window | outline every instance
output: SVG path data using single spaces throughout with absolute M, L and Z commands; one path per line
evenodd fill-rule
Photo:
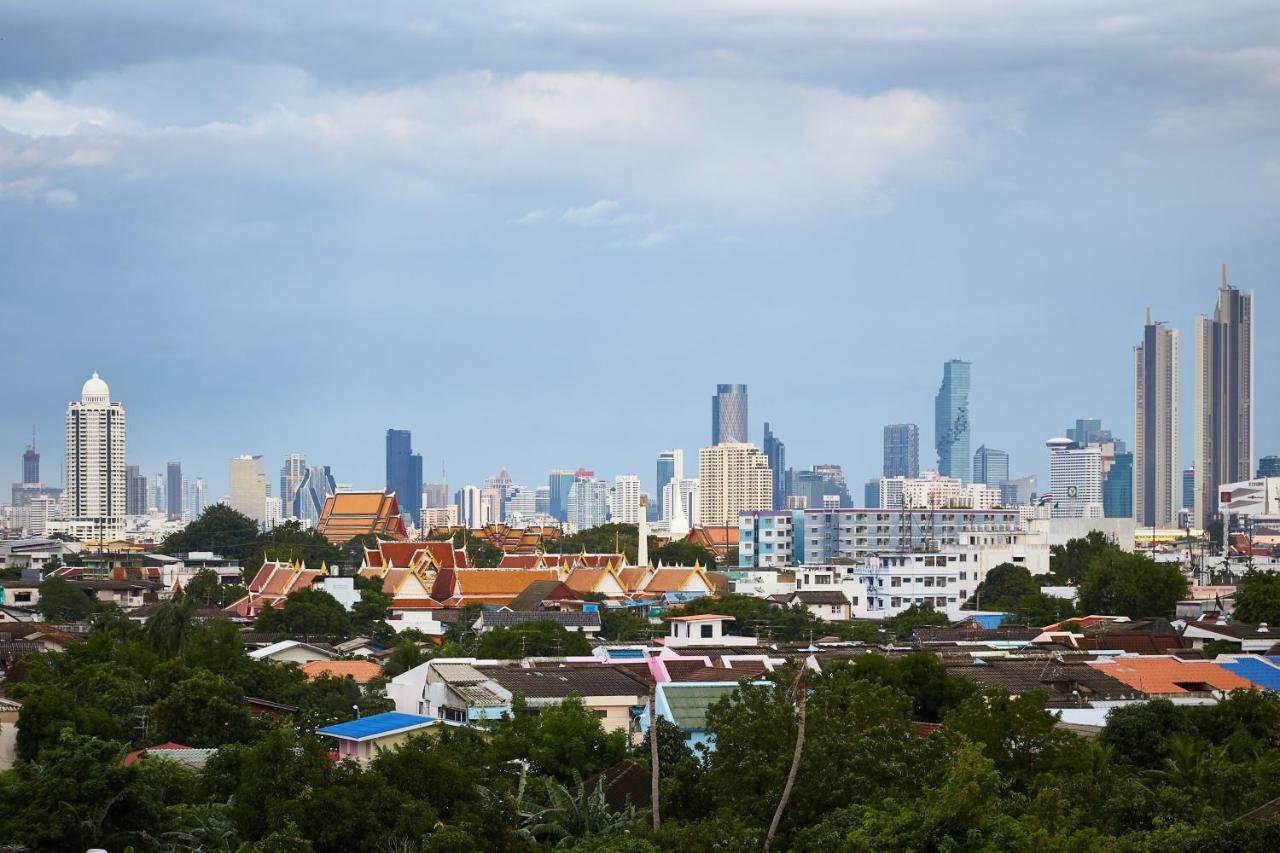
M 842 611 L 839 605 L 830 605 L 829 612 L 833 614 L 838 614 Z
M 711 624 L 704 624 L 700 626 L 700 636 L 703 638 L 711 638 L 713 635 L 714 626 Z

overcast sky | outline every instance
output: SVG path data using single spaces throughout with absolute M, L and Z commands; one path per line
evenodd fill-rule
M 430 481 L 445 463 L 452 486 L 479 481 L 505 464 L 517 480 L 536 485 L 557 465 L 639 475 L 652 488 L 656 452 L 680 445 L 691 460 L 707 439 L 715 383 L 748 382 L 752 441 L 769 419 L 795 466 L 840 462 L 852 485 L 879 473 L 883 423 L 912 420 L 922 425 L 922 464 L 933 465 L 933 400 L 946 358 L 973 360 L 972 442 L 1010 450 L 1014 475 L 1047 470 L 1044 442 L 1082 415 L 1097 416 L 1127 439 L 1132 431 L 1132 356 L 1147 305 L 1183 332 L 1183 464 L 1190 464 L 1194 315 L 1212 311 L 1223 261 L 1234 285 L 1257 292 L 1257 454 L 1279 453 L 1280 193 L 1280 3 L 1221 0 L 1017 0 L 657 0 L 627 4 L 574 0 L 484 3 L 221 2 L 197 5 L 121 0 L 110 4 L 9 0 L 0 6 L 0 401 L 0 483 L 20 478 L 20 455 L 35 424 L 47 482 L 61 482 L 64 408 L 95 369 L 127 408 L 129 461 L 154 474 L 171 458 L 224 495 L 229 456 L 261 452 L 273 483 L 285 453 L 299 450 L 359 487 L 382 485 L 384 429 L 411 428 Z

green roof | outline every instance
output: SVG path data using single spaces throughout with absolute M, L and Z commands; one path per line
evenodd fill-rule
M 706 713 L 708 708 L 717 701 L 737 689 L 737 685 L 678 685 L 667 683 L 663 687 L 666 703 L 676 725 L 685 730 L 701 730 L 706 728 Z

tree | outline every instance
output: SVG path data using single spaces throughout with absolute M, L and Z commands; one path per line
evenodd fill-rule
M 917 604 L 912 605 L 897 615 L 886 620 L 890 631 L 898 640 L 906 640 L 911 638 L 916 628 L 925 627 L 945 627 L 951 624 L 945 613 L 941 613 L 934 610 L 931 604 Z
M 1123 552 L 1113 541 L 1100 531 L 1091 531 L 1086 537 L 1069 540 L 1064 546 L 1051 546 L 1051 573 L 1058 583 L 1077 585 L 1081 583 L 1086 571 L 1096 557 Z
M 196 601 L 184 595 L 176 597 L 162 605 L 158 609 L 147 621 L 144 632 L 149 645 L 163 657 L 168 658 L 179 655 L 192 628 Z
M 633 755 L 646 763 L 651 763 L 652 745 L 650 741 L 652 731 L 657 730 L 659 775 L 664 778 L 672 774 L 680 762 L 693 757 L 693 751 L 687 746 L 685 734 L 681 728 L 664 717 L 657 717 L 656 721 L 645 734 L 641 743 L 633 749 Z
M 251 723 L 243 691 L 231 681 L 223 677 L 205 672 L 177 683 L 170 692 L 152 706 L 151 714 L 157 740 L 178 742 L 190 747 L 217 747 L 227 743 L 245 742 L 250 737 Z
M 264 609 L 254 624 L 257 630 L 270 633 L 283 632 L 306 641 L 314 638 L 343 636 L 349 634 L 350 622 L 347 612 L 339 602 L 328 593 L 316 588 L 305 588 L 289 594 L 282 607 Z
M 97 603 L 85 588 L 76 585 L 62 577 L 49 577 L 40 584 L 39 591 L 40 595 L 37 607 L 46 622 L 75 622 L 85 620 L 97 607 Z
M 210 551 L 229 559 L 235 559 L 245 566 L 250 555 L 258 545 L 260 537 L 258 522 L 224 504 L 215 504 L 206 508 L 199 517 L 183 528 L 165 537 L 160 546 L 162 552 L 168 554 L 188 554 L 193 551 Z
M 714 569 L 717 565 L 716 557 L 711 551 L 687 540 L 676 540 L 650 551 L 650 560 L 655 566 L 660 562 L 668 566 L 690 566 L 699 565 L 706 570 Z
M 512 711 L 494 724 L 491 754 L 498 764 L 521 758 L 528 759 L 532 772 L 553 777 L 563 782 L 571 781 L 575 772 L 590 777 L 618 763 L 626 754 L 626 733 L 619 730 L 606 733 L 599 718 L 582 704 L 579 696 L 570 696 L 558 704 L 543 708 L 537 716 L 529 717 L 523 696 L 517 695 L 512 704 Z
M 341 564 L 348 567 L 357 568 L 363 565 L 366 550 L 376 550 L 380 539 L 376 534 L 369 533 L 353 537 L 343 544 L 340 549 L 340 556 Z
M 601 621 L 600 637 L 612 642 L 647 640 L 653 633 L 656 627 L 647 618 L 636 613 L 633 609 L 624 607 L 607 607 L 602 604 L 600 609 Z
M 351 632 L 382 641 L 388 640 L 394 633 L 386 621 L 390 618 L 390 606 L 393 600 L 392 596 L 383 592 L 381 579 L 356 577 L 356 587 L 360 593 L 360 597 L 353 607 L 350 615 Z
M 605 785 L 598 785 L 588 794 L 580 774 L 574 771 L 572 791 L 551 777 L 543 780 L 549 805 L 541 808 L 528 803 L 520 834 L 531 841 L 545 839 L 555 842 L 557 846 L 565 846 L 566 842 L 593 837 L 612 836 L 620 834 L 636 822 L 635 806 L 629 806 L 620 812 L 614 812 L 605 801 Z
M 198 603 L 199 607 L 215 607 L 224 605 L 221 581 L 217 573 L 211 569 L 206 568 L 198 571 L 182 588 L 184 596 Z
M 1006 622 L 1031 626 L 1043 626 L 1059 622 L 1077 613 L 1071 600 L 1050 596 L 1037 590 L 1020 597 L 1012 608 L 1010 616 L 1006 618 Z
M 1021 598 L 1039 592 L 1039 587 L 1026 567 L 1008 563 L 1003 563 L 994 567 L 988 572 L 984 581 L 978 585 L 975 595 L 975 600 L 983 609 L 1014 610 Z
M 258 539 L 245 564 L 246 574 L 251 577 L 267 559 L 303 561 L 310 568 L 320 569 L 322 565 L 337 565 L 341 559 L 341 552 L 315 528 L 303 528 L 300 521 L 290 520 L 274 527 Z
M 1108 713 L 1106 725 L 1099 736 L 1099 743 L 1111 749 L 1117 760 L 1142 768 L 1155 768 L 1161 766 L 1170 753 L 1172 740 L 1175 736 L 1187 734 L 1191 729 L 1184 711 L 1167 699 L 1153 699 L 1144 703 L 1115 707 Z
M 763 599 L 741 594 L 730 594 L 719 598 L 704 597 L 695 599 L 678 608 L 673 608 L 664 613 L 668 617 L 711 614 L 724 615 L 734 617 L 727 627 L 730 632 L 742 635 L 750 635 L 772 621 L 774 615 L 768 602 Z
M 482 658 L 517 659 L 525 657 L 590 655 L 591 645 L 582 633 L 569 631 L 556 623 L 548 621 L 536 621 L 508 628 L 497 628 L 488 630 L 481 634 L 476 656 Z
M 1153 616 L 1172 617 L 1178 601 L 1188 595 L 1188 583 L 1177 564 L 1156 562 L 1142 555 L 1113 550 L 1093 557 L 1078 588 L 1081 612 L 1134 617 Z
M 1280 573 L 1250 569 L 1242 576 L 1237 586 L 1234 616 L 1243 623 L 1265 623 L 1272 626 L 1280 625 Z

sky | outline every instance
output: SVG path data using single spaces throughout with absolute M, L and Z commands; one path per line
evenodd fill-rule
M 1127 439 L 1132 433 L 1132 355 L 1147 306 L 1182 332 L 1183 464 L 1190 465 L 1194 316 L 1212 311 L 1223 262 L 1231 284 L 1256 293 L 1256 454 L 1280 453 L 1280 286 L 1280 6 L 1271 0 L 1060 0 L 709 0 L 474 2 L 87 3 L 10 0 L 0 6 L 0 455 L 0 483 L 20 479 L 20 456 L 35 426 L 46 482 L 60 483 L 66 404 L 96 370 L 128 411 L 128 460 L 155 474 L 171 459 L 224 495 L 230 456 L 261 453 L 273 484 L 285 453 L 298 451 L 359 487 L 381 487 L 385 429 L 410 428 L 429 480 L 476 484 L 505 465 L 516 481 L 539 485 L 553 466 L 639 474 L 651 490 L 658 451 L 683 446 L 689 467 L 708 440 L 715 383 L 748 383 L 752 441 L 769 420 L 794 466 L 841 463 L 851 487 L 879 473 L 884 423 L 919 422 L 924 466 L 933 465 L 933 401 L 947 358 L 973 361 L 972 442 L 1009 450 L 1013 475 L 1048 472 L 1044 441 L 1089 415 Z

